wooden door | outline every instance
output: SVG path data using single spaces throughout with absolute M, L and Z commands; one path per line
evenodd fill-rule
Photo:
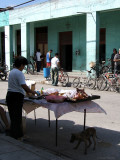
M 36 49 L 40 49 L 40 51 L 42 55 L 43 61 L 42 59 L 41 65 L 41 69 L 44 69 L 42 68 L 46 67 L 46 54 L 48 50 L 48 28 L 46 27 L 38 27 L 40 28 L 36 28 Z
M 101 28 L 100 31 L 100 42 L 99 55 L 99 61 L 101 64 L 101 62 L 106 60 L 106 29 L 105 28 Z
M 60 32 L 59 35 L 59 41 L 60 51 L 59 49 L 60 53 L 60 64 L 63 69 L 64 67 L 64 70 L 68 71 L 72 71 L 72 31 L 68 32 Z
M 41 62 L 41 68 L 42 70 L 45 66 L 46 68 L 46 54 L 48 50 L 48 44 L 42 43 L 44 44 L 38 44 L 38 50 L 39 48 L 42 55 L 42 59 L 43 58 Z

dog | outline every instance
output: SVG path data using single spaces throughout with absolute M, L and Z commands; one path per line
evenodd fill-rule
M 87 129 L 79 133 L 73 133 L 71 136 L 70 142 L 73 143 L 76 139 L 78 142 L 76 146 L 76 147 L 73 148 L 76 149 L 77 149 L 81 142 L 83 141 L 85 144 L 85 149 L 84 154 L 87 154 L 87 148 L 90 147 L 91 143 L 92 145 L 92 142 L 90 138 L 92 137 L 94 144 L 93 150 L 95 150 L 96 146 L 96 138 L 98 138 L 96 135 L 96 129 L 91 127 L 92 128 L 87 128 Z M 89 145 L 88 143 L 89 141 Z

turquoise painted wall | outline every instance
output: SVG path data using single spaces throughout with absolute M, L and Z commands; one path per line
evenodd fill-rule
M 120 47 L 120 11 L 112 11 L 110 12 L 105 12 L 100 14 L 100 27 L 102 28 L 106 28 L 106 58 L 110 58 L 114 47 L 115 48 L 118 50 Z
M 37 27 L 48 26 L 48 50 L 51 49 L 53 49 L 53 53 L 58 52 L 59 52 L 59 32 L 63 32 L 72 31 L 72 45 L 73 63 L 72 70 L 79 70 L 81 65 L 85 67 L 84 68 L 85 70 L 86 62 L 86 16 L 84 15 L 80 16 L 75 16 L 67 17 L 59 19 L 55 19 L 46 21 L 38 22 L 38 23 L 36 22 L 34 26 Z M 77 57 L 75 52 L 78 48 L 80 51 L 80 56 L 79 54 Z M 69 26 L 67 25 L 68 23 L 69 25 Z
M 21 25 L 19 24 L 15 25 L 13 25 L 13 48 L 14 54 L 17 54 L 17 43 L 16 30 L 17 30 L 21 29 Z
M 7 11 L 5 12 L 0 13 L 0 27 L 9 25 L 9 12 Z

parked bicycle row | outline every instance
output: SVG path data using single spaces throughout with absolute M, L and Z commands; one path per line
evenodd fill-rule
M 110 66 L 105 66 L 104 64 L 106 63 L 102 63 L 102 64 L 99 69 L 98 67 L 97 69 L 96 63 L 92 62 L 91 64 L 90 62 L 90 67 L 91 67 L 90 71 L 86 71 L 86 75 L 88 76 L 83 76 L 84 71 L 80 71 L 80 76 L 75 78 L 74 77 L 73 83 L 73 87 L 87 87 L 91 89 L 97 89 L 102 91 L 104 90 L 108 91 L 107 90 L 120 92 L 120 75 L 118 74 L 112 73 L 111 68 Z M 98 69 L 98 75 L 96 74 L 97 70 Z

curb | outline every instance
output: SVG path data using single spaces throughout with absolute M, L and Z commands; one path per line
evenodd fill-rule
M 0 138 L 4 141 L 9 143 L 13 143 L 11 144 L 13 145 L 20 148 L 20 149 L 25 151 L 26 149 L 26 151 L 38 156 L 39 157 L 45 160 L 54 160 L 52 159 L 57 160 L 71 160 L 71 159 L 64 155 L 62 155 L 56 152 L 46 149 L 41 147 L 37 148 L 29 144 L 24 143 L 20 141 L 14 139 L 10 137 L 3 134 L 4 135 L 0 135 Z

